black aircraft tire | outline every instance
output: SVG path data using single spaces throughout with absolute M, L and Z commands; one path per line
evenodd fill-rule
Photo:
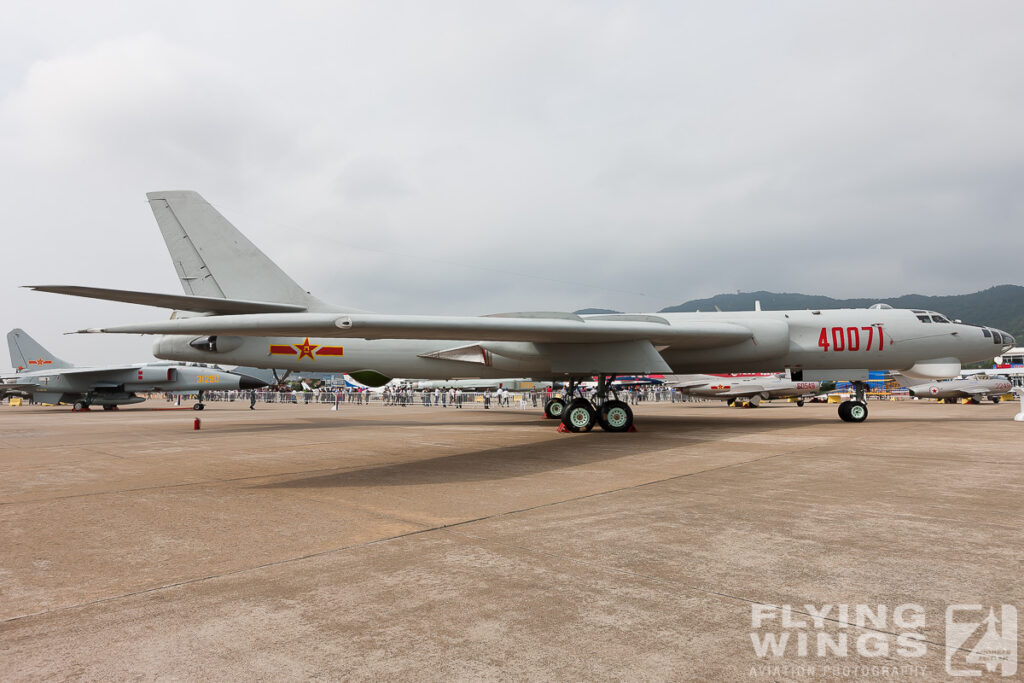
M 839 416 L 842 421 L 847 422 L 851 421 L 849 414 L 849 405 L 852 401 L 845 401 L 839 404 L 838 411 Z
M 854 400 L 849 402 L 849 406 L 847 410 L 848 421 L 857 423 L 865 421 L 868 416 L 868 410 L 867 405 L 863 402 Z
M 550 419 L 561 419 L 565 411 L 565 402 L 559 398 L 552 398 L 545 402 L 544 409 L 545 416 Z
M 805 403 L 804 399 L 799 399 L 796 401 L 796 405 L 799 407 L 803 407 Z
M 193 405 L 193 410 L 198 411 L 202 411 L 205 407 L 205 405 L 201 403 L 198 403 Z
M 596 422 L 596 412 L 590 402 L 584 399 L 576 399 L 566 407 L 561 419 L 562 425 L 568 430 L 575 433 L 591 431 Z
M 606 432 L 625 432 L 629 431 L 633 424 L 634 418 L 631 408 L 625 402 L 616 400 L 607 401 L 601 405 L 598 411 L 598 423 Z
M 88 403 L 82 400 L 74 401 L 73 408 L 74 411 L 85 411 L 88 407 Z
M 993 404 L 997 404 L 1000 402 L 1001 398 L 1000 396 L 991 396 L 990 399 Z

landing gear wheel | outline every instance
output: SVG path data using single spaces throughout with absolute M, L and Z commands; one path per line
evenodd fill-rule
M 596 422 L 596 412 L 590 402 L 584 399 L 576 399 L 566 407 L 561 419 L 562 425 L 571 432 L 589 432 L 593 427 Z
M 736 400 L 734 399 L 728 399 L 727 401 L 727 405 L 728 407 L 732 407 L 736 404 Z
M 627 432 L 633 426 L 633 414 L 631 409 L 624 401 L 612 400 L 602 404 L 598 410 L 597 420 L 602 429 L 609 432 Z
M 799 399 L 796 401 L 796 405 L 799 407 L 803 407 L 805 403 L 804 399 Z
M 196 411 L 200 411 L 204 409 L 205 408 L 205 404 L 201 403 L 197 403 L 193 405 L 192 409 Z
M 1001 398 L 1000 396 L 991 396 L 990 399 L 993 404 L 997 404 L 1000 402 Z
M 84 411 L 89 409 L 89 405 L 86 401 L 80 400 L 74 402 L 73 407 L 73 411 Z
M 546 417 L 550 419 L 561 419 L 565 410 L 566 404 L 561 398 L 552 398 L 547 401 L 544 406 L 544 412 Z
M 863 422 L 868 417 L 868 409 L 865 403 L 854 400 L 842 402 L 839 406 L 839 415 L 842 420 L 848 422 Z

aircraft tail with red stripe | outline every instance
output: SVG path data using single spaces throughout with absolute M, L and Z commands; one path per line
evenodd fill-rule
M 12 367 L 22 371 L 66 368 L 71 368 L 73 365 L 55 356 L 47 350 L 22 329 L 13 329 L 7 333 L 7 339 Z

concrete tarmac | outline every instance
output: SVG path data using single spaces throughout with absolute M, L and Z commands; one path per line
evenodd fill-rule
M 947 649 L 946 610 L 958 604 L 997 608 L 1007 603 L 1024 612 L 1024 424 L 1012 422 L 1017 406 L 872 402 L 867 423 L 843 424 L 832 405 L 774 404 L 742 410 L 718 404 L 641 404 L 635 434 L 562 434 L 537 411 L 365 406 L 259 405 L 211 403 L 205 412 L 149 410 L 146 403 L 113 412 L 70 413 L 66 408 L 0 407 L 0 680 L 244 679 L 533 680 L 947 680 L 947 667 L 979 668 L 968 659 L 985 628 Z M 759 656 L 757 646 L 789 633 L 782 654 Z

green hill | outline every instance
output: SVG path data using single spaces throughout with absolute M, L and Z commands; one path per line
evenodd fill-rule
M 753 310 L 756 301 L 760 301 L 763 310 L 776 310 L 834 308 L 864 308 L 876 303 L 885 303 L 897 308 L 913 308 L 933 310 L 966 323 L 988 325 L 1011 333 L 1018 339 L 1024 338 L 1024 287 L 1016 285 L 999 285 L 976 293 L 948 296 L 929 296 L 912 294 L 891 298 L 834 299 L 826 296 L 791 293 L 777 293 L 764 291 L 733 294 L 721 294 L 710 298 L 689 301 L 675 306 L 665 308 L 660 312 L 674 312 L 713 311 L 717 305 L 723 311 Z
M 573 312 L 579 315 L 606 314 L 616 314 L 621 312 L 610 309 L 598 308 L 586 308 Z

